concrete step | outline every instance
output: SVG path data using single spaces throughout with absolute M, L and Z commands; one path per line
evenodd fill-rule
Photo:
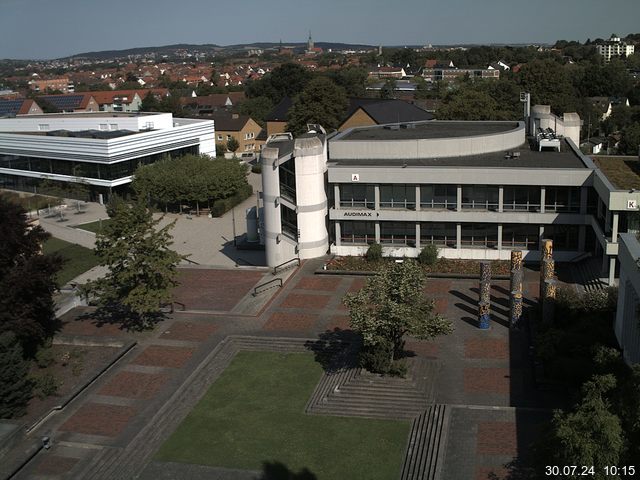
M 434 405 L 420 414 L 413 422 L 401 475 L 401 480 L 437 480 L 439 462 L 444 442 L 446 406 L 442 405 Z

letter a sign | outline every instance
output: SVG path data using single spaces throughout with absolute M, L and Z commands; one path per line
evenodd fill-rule
M 351 174 L 351 181 L 354 182 L 359 182 L 359 174 L 355 173 L 353 174 Z

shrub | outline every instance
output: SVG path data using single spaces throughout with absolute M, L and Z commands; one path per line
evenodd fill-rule
M 422 248 L 418 256 L 418 260 L 420 264 L 430 266 L 434 265 L 437 262 L 439 250 L 435 245 L 430 244 Z
M 383 374 L 388 373 L 392 364 L 392 351 L 393 347 L 392 343 L 382 339 L 381 342 L 375 345 L 364 345 L 360 351 L 359 360 L 360 366 L 371 372 Z
M 211 215 L 214 217 L 219 217 L 249 197 L 253 193 L 253 189 L 251 185 L 247 185 L 241 189 L 233 195 L 229 197 L 222 199 L 216 200 L 213 204 L 211 210 Z
M 251 166 L 251 172 L 257 174 L 261 174 L 262 172 L 262 165 L 258 163 L 257 163 Z
M 0 335 L 0 418 L 9 418 L 19 416 L 24 413 L 26 405 L 32 394 L 32 382 L 27 376 L 29 365 L 23 358 L 23 352 L 19 342 L 13 333 L 6 332 Z
M 367 261 L 373 262 L 380 261 L 382 258 L 382 247 L 379 243 L 374 243 L 369 246 L 369 247 L 367 251 L 366 256 Z
M 56 363 L 53 352 L 50 347 L 44 347 L 39 349 L 36 355 L 35 359 L 36 363 L 39 368 L 46 368 L 52 364 Z
M 55 394 L 58 390 L 58 384 L 54 376 L 49 372 L 34 377 L 35 387 L 36 393 L 39 399 L 43 399 L 47 397 Z

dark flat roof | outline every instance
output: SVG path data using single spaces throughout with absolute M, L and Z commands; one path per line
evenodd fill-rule
M 412 159 L 335 159 L 330 156 L 329 163 L 340 166 L 402 167 L 403 165 L 412 166 L 438 167 L 499 168 L 568 169 L 582 169 L 587 167 L 563 140 L 561 152 L 547 150 L 540 152 L 530 149 L 525 145 L 515 151 L 520 153 L 520 157 L 505 158 L 507 152 L 499 152 L 484 154 L 455 157 Z
M 411 124 L 415 128 L 404 128 L 402 123 L 398 129 L 391 125 L 357 128 L 334 140 L 334 141 L 363 140 L 404 140 L 431 139 L 476 136 L 504 133 L 518 128 L 518 122 L 450 122 L 428 121 Z

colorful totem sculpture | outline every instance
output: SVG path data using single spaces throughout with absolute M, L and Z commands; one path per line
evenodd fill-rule
M 510 300 L 510 322 L 511 326 L 516 326 L 522 316 L 522 301 L 523 279 L 523 258 L 522 251 L 518 250 L 511 251 L 511 267 Z
M 479 328 L 484 329 L 488 329 L 490 326 L 490 303 L 491 281 L 491 266 L 490 262 L 480 262 L 479 304 L 478 317 Z
M 548 322 L 553 322 L 555 310 L 555 303 L 557 284 L 555 277 L 555 263 L 552 257 L 553 253 L 553 241 L 550 239 L 543 239 L 541 244 L 542 250 L 540 273 L 540 299 L 543 321 Z

